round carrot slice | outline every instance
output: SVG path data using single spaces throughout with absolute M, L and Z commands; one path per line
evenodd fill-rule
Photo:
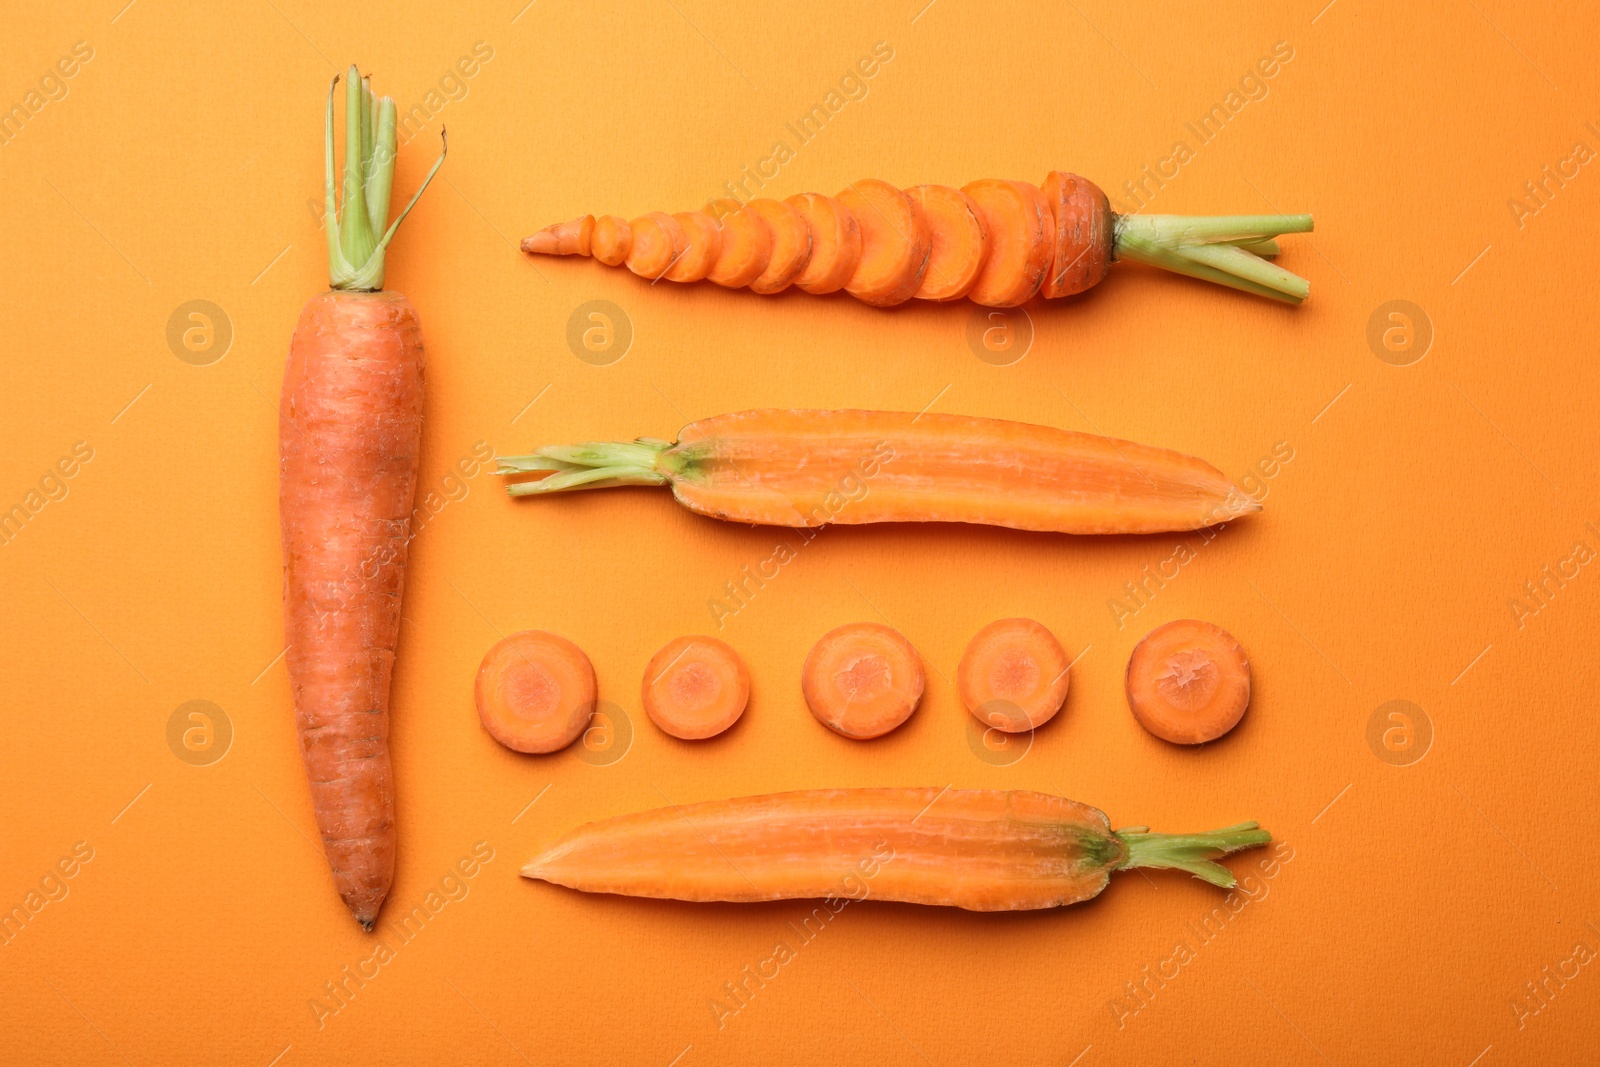
M 906 190 L 907 195 L 921 208 L 931 234 L 931 249 L 927 267 L 915 296 L 919 299 L 942 301 L 955 300 L 965 296 L 976 280 L 987 254 L 987 232 L 975 202 L 961 190 L 941 185 L 923 185 Z
M 691 282 L 705 279 L 720 255 L 722 232 L 717 220 L 704 211 L 678 212 L 673 217 L 681 227 L 686 239 L 686 249 L 664 272 L 663 277 L 673 282 Z
M 1069 684 L 1069 658 L 1053 634 L 1038 622 L 1023 617 L 995 621 L 978 632 L 968 645 L 958 665 L 957 686 L 965 707 L 982 722 L 1004 732 L 1019 733 L 1035 729 L 1054 717 L 1064 704 Z
M 639 276 L 654 280 L 660 278 L 687 250 L 688 238 L 677 218 L 660 211 L 649 213 L 631 221 L 632 243 L 625 262 L 628 269 Z
M 825 634 L 809 652 L 802 671 L 802 689 L 807 705 L 820 722 L 848 738 L 863 739 L 877 738 L 901 725 L 915 710 L 924 691 L 925 677 L 920 657 L 906 638 L 893 628 L 874 623 L 854 623 L 841 626 Z
M 631 230 L 628 221 L 617 216 L 601 216 L 595 220 L 591 243 L 593 258 L 608 266 L 621 265 L 628 257 L 633 243 Z
M 1237 724 L 1248 706 L 1251 690 L 1251 670 L 1244 652 L 1232 635 L 1214 624 L 1192 620 L 1178 620 L 1154 629 L 1135 648 L 1127 666 L 1126 689 L 1130 709 L 1146 731 L 1175 744 L 1199 744 L 1223 736 Z
M 722 241 L 718 258 L 706 277 L 715 284 L 732 288 L 740 288 L 750 284 L 760 277 L 770 261 L 773 244 L 772 230 L 758 214 L 746 208 L 737 208 L 721 218 Z
M 480 665 L 475 687 L 477 709 L 485 729 L 502 745 L 523 753 L 549 753 L 564 748 L 584 732 L 596 705 L 596 681 L 592 664 L 582 650 L 565 638 L 543 631 L 531 630 L 512 634 L 492 646 Z
M 782 291 L 795 281 L 807 267 L 812 257 L 812 234 L 805 218 L 789 203 L 758 197 L 745 206 L 767 224 L 773 239 L 769 258 L 765 270 L 748 285 L 751 290 L 759 294 L 769 295 Z
M 860 228 L 862 244 L 861 258 L 844 289 L 854 297 L 873 306 L 893 306 L 903 302 L 916 293 L 926 270 L 931 248 L 931 234 L 920 207 L 900 189 L 876 179 L 866 179 L 854 183 L 835 197 L 856 217 Z
M 750 684 L 747 669 L 738 654 L 724 642 L 708 636 L 688 635 L 669 642 L 652 657 L 645 671 L 642 687 L 642 703 L 648 715 L 666 734 L 692 741 L 712 737 L 728 729 L 742 716 L 748 701 Z
M 794 208 L 806 223 L 811 240 L 810 260 L 792 284 L 813 295 L 822 295 L 834 292 L 844 287 L 856 270 L 862 247 L 860 226 L 854 214 L 833 198 L 814 193 L 806 193 L 788 197 L 785 203 Z
M 1023 304 L 1036 293 L 1043 282 L 1053 255 L 1054 222 L 1049 205 L 1040 189 L 1027 182 L 983 178 L 962 188 L 977 204 L 988 234 L 988 255 L 976 281 L 967 294 L 968 298 L 984 306 L 1009 307 Z

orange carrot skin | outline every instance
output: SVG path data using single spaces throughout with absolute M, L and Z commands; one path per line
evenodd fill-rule
M 1106 195 L 1093 183 L 1077 175 L 1051 171 L 1041 189 L 1052 210 L 1054 229 L 1053 260 L 1038 294 L 1051 299 L 1077 294 L 1098 284 L 1109 273 L 1114 242 L 1114 218 Z
M 676 445 L 662 454 L 657 467 L 670 474 L 676 499 L 691 510 L 728 521 L 793 527 L 897 521 L 949 521 L 1078 534 L 1161 532 L 1204 528 L 1260 508 L 1210 463 L 1175 451 L 1048 427 L 976 417 L 853 410 L 824 411 L 763 409 L 712 417 L 683 428 Z
M 615 817 L 577 828 L 523 868 L 522 874 L 584 891 L 684 900 L 745 902 L 803 898 L 879 899 L 987 911 L 1035 910 L 1074 903 L 1097 896 L 1129 854 L 1102 811 L 1074 801 L 1030 791 L 961 790 L 930 788 L 867 788 L 801 791 L 671 807 Z
M 418 316 L 404 296 L 393 292 L 327 292 L 306 303 L 290 345 L 280 408 L 280 505 L 284 566 L 286 653 L 301 750 L 311 787 L 314 812 L 339 893 L 358 920 L 370 929 L 392 884 L 395 858 L 394 785 L 388 744 L 390 684 L 398 635 L 421 433 L 424 384 L 424 352 Z

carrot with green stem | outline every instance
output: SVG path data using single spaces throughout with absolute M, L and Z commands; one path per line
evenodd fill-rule
M 810 192 L 787 199 L 809 229 L 810 241 L 796 241 L 790 233 L 794 219 L 772 212 L 779 202 L 765 199 L 713 201 L 705 210 L 668 215 L 656 212 L 629 221 L 616 216 L 585 216 L 549 227 L 523 240 L 521 248 L 529 254 L 594 256 L 610 266 L 622 263 L 649 280 L 695 281 L 708 275 L 698 262 L 716 257 L 715 229 L 733 224 L 744 270 L 711 277 L 729 288 L 758 265 L 741 257 L 760 255 L 761 238 L 749 236 L 756 220 L 733 216 L 750 207 L 773 227 L 772 272 L 755 274 L 761 281 L 744 283 L 758 293 L 775 293 L 791 284 L 817 295 L 843 288 L 866 303 L 889 307 L 912 298 L 943 301 L 964 298 L 986 306 L 1015 307 L 1037 296 L 1052 299 L 1077 294 L 1101 282 L 1116 260 L 1137 261 L 1294 305 L 1309 296 L 1309 282 L 1270 261 L 1279 251 L 1277 236 L 1313 230 L 1310 214 L 1221 216 L 1119 215 L 1097 185 L 1077 175 L 1052 170 L 1042 185 L 984 178 L 959 189 L 927 184 L 903 191 L 878 180 L 857 181 L 833 198 Z M 617 252 L 642 239 L 651 252 L 635 256 Z M 699 257 L 667 274 L 665 265 L 685 254 Z M 672 221 L 673 241 L 662 237 L 663 217 Z M 590 243 L 588 235 L 603 230 L 606 240 Z
M 522 875 L 587 892 L 694 901 L 748 902 L 803 898 L 877 899 L 987 911 L 1034 910 L 1071 904 L 1098 896 L 1116 870 L 1159 868 L 1181 870 L 1224 889 L 1235 885 L 1235 876 L 1216 860 L 1231 852 L 1268 844 L 1271 835 L 1252 821 L 1205 833 L 1164 835 L 1139 826 L 1113 831 L 1105 813 L 1078 802 L 1031 791 L 966 790 L 932 787 L 812 790 L 692 804 L 618 816 L 583 826 L 559 839 L 521 869 Z
M 394 782 L 388 745 L 390 684 L 398 634 L 422 423 L 425 354 L 417 314 L 405 296 L 383 289 L 387 246 L 444 159 L 444 151 L 403 211 L 387 225 L 397 147 L 395 104 L 388 96 L 374 102 L 368 81 L 352 66 L 347 75 L 343 197 L 335 193 L 334 80 L 327 103 L 325 212 L 330 288 L 305 304 L 289 347 L 280 406 L 280 512 L 283 554 L 286 661 L 293 695 L 299 744 L 311 788 L 314 814 L 339 894 L 359 922 L 370 931 L 392 883 L 395 859 Z
M 1054 428 L 978 417 L 853 410 L 753 410 L 701 420 L 682 429 L 676 442 L 651 438 L 539 448 L 529 455 L 499 457 L 499 474 L 517 479 L 506 486 L 513 497 L 628 485 L 670 485 L 679 503 L 703 515 L 750 524 L 796 527 L 883 522 L 960 522 L 1076 534 L 1125 534 L 1191 530 L 1221 524 L 1261 508 L 1210 463 L 1174 451 Z

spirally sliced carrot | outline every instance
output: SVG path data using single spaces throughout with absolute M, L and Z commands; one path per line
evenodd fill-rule
M 1053 246 L 1051 264 L 1039 292 L 1045 298 L 1059 298 L 1087 290 L 1103 279 L 1109 271 L 1115 238 L 1113 217 L 1107 197 L 1096 185 L 1076 175 L 1051 171 L 1041 190 L 1051 211 L 1053 230 Z
M 734 210 L 721 216 L 722 239 L 718 258 L 707 275 L 708 280 L 723 287 L 737 288 L 749 285 L 762 274 L 770 260 L 773 240 L 772 231 L 758 214 L 737 205 Z
M 633 241 L 631 228 L 626 220 L 620 217 L 607 215 L 596 218 L 591 241 L 591 248 L 594 258 L 608 266 L 619 266 L 626 261 L 632 248 Z
M 667 280 L 677 282 L 692 282 L 706 278 L 719 255 L 722 241 L 721 229 L 716 219 L 703 211 L 677 213 L 673 217 L 682 229 L 686 240 L 685 250 L 666 270 L 662 276 Z
M 990 238 L 988 255 L 976 281 L 967 294 L 968 298 L 982 305 L 996 307 L 1015 307 L 1032 298 L 1042 284 L 1053 254 L 1054 221 L 1043 193 L 1031 183 L 996 179 L 981 179 L 962 188 L 978 205 Z
M 813 244 L 811 231 L 804 217 L 790 204 L 772 199 L 758 198 L 748 202 L 746 208 L 759 216 L 765 221 L 773 236 L 770 258 L 765 270 L 748 286 L 752 291 L 761 294 L 773 294 L 789 287 L 804 271 L 811 259 Z
M 1252 821 L 1199 834 L 1161 834 L 1138 826 L 1115 831 L 1103 811 L 1068 799 L 1030 791 L 933 788 L 855 788 L 802 791 L 689 804 L 617 816 L 576 828 L 521 868 L 521 875 L 587 892 L 694 901 L 745 902 L 813 898 L 870 899 L 956 907 L 984 912 L 1052 908 L 1093 898 L 1106 888 L 1112 872 L 1137 868 L 1179 869 L 1220 888 L 1233 888 L 1236 876 L 1216 860 L 1229 853 L 1270 843 L 1271 835 Z
M 863 622 L 843 625 L 823 635 L 809 653 L 802 670 L 802 690 L 808 706 L 818 721 L 844 736 L 860 740 L 880 737 L 904 723 L 918 707 L 926 683 L 921 658 L 901 633 L 878 623 Z
M 585 215 L 578 219 L 554 225 L 524 239 L 521 244 L 521 249 L 524 253 L 554 255 L 575 255 L 589 256 L 591 252 L 591 241 L 596 219 L 591 215 Z
M 1069 684 L 1069 660 L 1059 641 L 1045 626 L 1031 619 L 1015 618 L 993 621 L 972 638 L 958 665 L 957 687 L 964 705 L 980 721 L 1004 732 L 1019 733 L 1035 729 L 1054 717 L 1065 703 Z
M 915 296 L 919 299 L 942 301 L 956 300 L 965 296 L 975 282 L 987 255 L 988 241 L 986 228 L 975 202 L 962 190 L 940 185 L 922 185 L 906 190 L 907 195 L 921 208 L 931 236 L 931 249 L 927 268 Z
M 1174 451 L 1054 428 L 992 419 L 936 413 L 762 409 L 717 416 L 684 427 L 676 443 L 649 438 L 541 448 L 528 455 L 499 457 L 499 473 L 508 476 L 545 475 L 506 485 L 513 497 L 625 485 L 670 485 L 677 501 L 696 512 L 728 521 L 794 527 L 883 522 L 965 522 L 1073 534 L 1124 534 L 1190 530 L 1225 523 L 1261 507 L 1211 464 Z
M 646 668 L 642 684 L 642 703 L 654 724 L 670 735 L 685 740 L 707 739 L 728 730 L 743 714 L 749 699 L 750 681 L 747 669 L 738 654 L 724 642 L 710 636 L 688 635 L 669 642 L 653 656 Z
M 793 282 L 796 287 L 812 295 L 824 295 L 840 290 L 852 278 L 860 259 L 862 246 L 860 226 L 854 214 L 833 198 L 815 193 L 805 193 L 789 197 L 785 202 L 795 209 L 807 223 L 811 239 L 811 251 L 809 262 Z
M 1250 663 L 1238 642 L 1227 631 L 1214 624 L 1193 620 L 1175 620 L 1152 631 L 1135 647 L 1127 666 L 1126 689 L 1130 709 L 1143 727 L 1155 736 L 1176 744 L 1199 744 L 1219 738 L 1237 726 L 1249 703 L 1251 691 Z
M 596 706 L 596 681 L 592 664 L 580 648 L 567 639 L 548 632 L 532 630 L 512 634 L 493 645 L 481 663 L 475 686 L 476 704 L 483 726 L 498 742 L 518 752 L 547 753 L 563 749 L 582 734 Z
M 625 262 L 628 269 L 637 275 L 653 281 L 662 277 L 671 266 L 687 252 L 688 238 L 676 217 L 663 212 L 652 212 L 631 221 L 632 244 Z
M 886 307 L 903 303 L 915 294 L 926 270 L 931 248 L 931 235 L 920 207 L 900 189 L 877 179 L 866 179 L 854 183 L 835 198 L 856 217 L 861 232 L 862 248 L 860 260 L 844 288 L 854 297 L 873 306 Z

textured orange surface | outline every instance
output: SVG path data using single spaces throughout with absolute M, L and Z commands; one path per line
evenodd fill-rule
M 836 4 L 566 3 L 363 6 L 98 0 L 12 11 L 0 47 L 0 135 L 0 269 L 8 315 L 0 410 L 0 510 L 0 604 L 9 739 L 0 758 L 0 907 L 23 909 L 0 942 L 8 1063 L 623 1063 L 666 1064 L 1565 1063 L 1591 1058 L 1600 1010 L 1600 898 L 1594 880 L 1600 518 L 1592 250 L 1600 188 L 1595 16 L 1508 3 L 1213 5 Z M 400 847 L 382 935 L 364 936 L 335 895 L 315 834 L 282 660 L 276 478 L 277 399 L 285 349 L 302 304 L 326 284 L 320 213 L 324 92 L 332 73 L 357 59 L 407 115 L 396 199 L 415 188 L 449 125 L 451 157 L 392 249 L 389 282 L 419 310 L 430 370 L 421 486 L 393 702 Z M 850 299 L 649 284 L 591 261 L 529 261 L 515 242 L 554 219 L 698 207 L 738 184 L 779 197 L 874 176 L 899 185 L 1042 178 L 1054 168 L 1095 178 L 1123 212 L 1315 212 L 1317 232 L 1285 239 L 1283 262 L 1314 286 L 1299 310 L 1123 264 L 1089 294 L 1002 322 L 967 304 L 875 310 Z M 830 528 L 815 536 L 712 522 L 644 489 L 512 503 L 497 488 L 486 457 L 549 442 L 669 435 L 696 418 L 769 405 L 930 410 L 1002 417 L 1124 437 L 1205 457 L 1265 502 L 1265 511 L 1217 534 L 1086 540 L 984 529 Z M 516 877 L 518 864 L 581 821 L 651 807 L 789 788 L 945 784 L 1039 789 L 1102 807 L 1114 824 L 1197 831 L 1256 817 L 1284 844 L 1237 858 L 1238 896 L 1174 874 L 1119 874 L 1094 904 L 1012 917 L 856 902 L 820 921 L 801 903 L 703 907 L 583 896 Z M 1255 671 L 1255 702 L 1235 732 L 1198 752 L 1166 746 L 1137 727 L 1121 697 L 1127 652 L 1154 625 L 1183 616 L 1213 620 L 1240 638 Z M 587 748 L 536 758 L 504 751 L 477 725 L 470 689 L 480 656 L 501 634 L 533 626 L 571 637 L 593 657 L 607 717 Z M 874 743 L 837 738 L 804 711 L 797 670 L 818 635 L 850 620 L 887 621 L 926 657 L 928 696 L 907 726 Z M 1077 659 L 1066 709 L 1023 748 L 993 749 L 959 705 L 952 672 L 973 632 L 1008 615 L 1039 618 Z M 702 745 L 663 737 L 637 706 L 643 664 L 670 637 L 699 630 L 726 639 L 750 665 L 753 698 L 736 728 Z

